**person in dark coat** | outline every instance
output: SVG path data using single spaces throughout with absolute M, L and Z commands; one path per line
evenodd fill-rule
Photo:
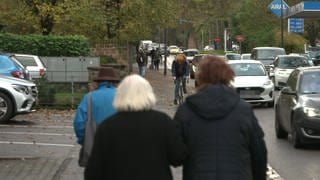
M 199 85 L 196 93 L 186 98 L 186 102 L 179 106 L 174 118 L 178 125 L 182 137 L 188 149 L 189 154 L 183 165 L 183 180 L 265 180 L 267 168 L 267 152 L 264 137 L 264 133 L 259 124 L 250 104 L 241 99 L 234 89 L 230 85 L 235 75 L 227 63 L 221 58 L 214 56 L 205 56 L 203 61 L 199 65 L 199 70 L 196 75 Z
M 142 47 L 139 47 L 136 55 L 136 61 L 138 65 L 139 70 L 139 74 L 143 77 L 145 77 L 146 71 L 147 69 L 148 57 L 146 53 L 146 49 L 145 51 Z
M 174 61 L 172 62 L 172 66 L 171 70 L 175 85 L 174 92 L 174 104 L 177 105 L 179 89 L 180 82 L 182 81 L 182 85 L 184 93 L 187 93 L 186 85 L 187 79 L 189 75 L 189 65 L 185 55 L 183 54 L 177 54 Z
M 174 122 L 167 114 L 152 109 L 156 103 L 156 99 L 151 86 L 147 80 L 138 75 L 129 75 L 118 86 L 115 99 L 113 104 L 118 112 L 99 126 L 97 130 L 91 155 L 87 166 L 85 170 L 85 180 L 173 180 L 170 165 L 177 166 L 181 165 L 186 156 L 186 148 L 177 130 Z

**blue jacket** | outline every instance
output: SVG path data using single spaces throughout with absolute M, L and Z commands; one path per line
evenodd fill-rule
M 98 88 L 91 93 L 92 101 L 92 109 L 93 119 L 96 121 L 97 125 L 98 125 L 112 115 L 116 113 L 116 111 L 112 104 L 114 100 L 116 89 L 111 83 L 107 82 L 104 82 L 99 84 Z M 79 144 L 83 144 L 86 123 L 87 119 L 88 101 L 88 94 L 86 94 L 81 101 L 77 109 L 73 124 L 76 135 L 78 139 L 77 141 Z

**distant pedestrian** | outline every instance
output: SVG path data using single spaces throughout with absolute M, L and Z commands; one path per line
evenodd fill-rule
M 91 91 L 84 96 L 79 105 L 77 109 L 73 123 L 74 128 L 77 138 L 77 142 L 81 145 L 83 145 L 87 119 L 89 94 L 90 92 L 91 100 L 91 104 L 92 116 L 97 125 L 101 124 L 106 118 L 116 113 L 116 111 L 112 104 L 116 93 L 116 88 L 115 84 L 120 80 L 118 76 L 115 72 L 113 68 L 107 67 L 102 67 L 99 71 L 97 77 L 92 80 L 97 83 L 97 87 L 95 89 L 91 89 Z
M 141 47 L 139 47 L 136 55 L 136 61 L 138 65 L 139 73 L 142 77 L 145 77 L 146 72 L 147 68 L 148 58 L 146 51 Z
M 185 103 L 179 106 L 174 118 L 178 125 L 180 132 L 188 149 L 189 154 L 183 165 L 183 180 L 265 180 L 267 168 L 267 152 L 264 138 L 264 134 L 252 109 L 252 106 L 240 98 L 236 91 L 231 86 L 231 82 L 234 78 L 235 74 L 225 61 L 221 58 L 214 56 L 205 56 L 198 66 L 199 70 L 196 75 L 196 79 L 199 84 L 197 93 L 187 97 Z
M 170 169 L 170 165 L 176 166 L 181 165 L 186 155 L 186 149 L 177 131 L 173 120 L 167 114 L 151 109 L 155 107 L 156 99 L 151 86 L 147 80 L 138 75 L 129 75 L 119 84 L 114 102 L 114 106 L 118 112 L 100 125 L 97 130 L 91 156 L 88 164 L 85 170 L 85 180 L 172 180 L 172 174 Z
M 155 70 L 159 70 L 159 65 L 161 60 L 161 56 L 159 48 L 156 48 L 154 56 L 154 62 L 153 60 L 154 68 Z

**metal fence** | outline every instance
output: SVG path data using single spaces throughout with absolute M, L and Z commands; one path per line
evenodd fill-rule
M 57 109 L 62 108 L 76 108 L 80 102 L 84 94 L 88 92 L 88 84 L 99 69 L 100 65 L 100 57 L 41 57 L 47 68 L 46 75 L 45 77 L 40 79 L 36 79 L 35 82 L 37 85 L 39 93 L 38 94 L 38 103 L 37 107 L 41 108 L 45 107 L 48 108 L 52 107 Z M 121 71 L 125 71 L 125 67 L 121 67 Z M 119 67 L 115 67 L 120 71 Z

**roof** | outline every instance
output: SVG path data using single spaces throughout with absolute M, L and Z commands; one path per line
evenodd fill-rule
M 252 49 L 283 49 L 285 48 L 277 47 L 256 47 L 254 48 Z
M 319 19 L 320 17 L 320 2 L 314 1 L 303 1 L 293 6 L 288 8 L 283 11 L 283 18 L 307 18 L 311 19 L 312 18 Z
M 245 63 L 251 63 L 260 64 L 264 64 L 259 61 L 255 60 L 229 60 L 228 63 L 230 64 Z

